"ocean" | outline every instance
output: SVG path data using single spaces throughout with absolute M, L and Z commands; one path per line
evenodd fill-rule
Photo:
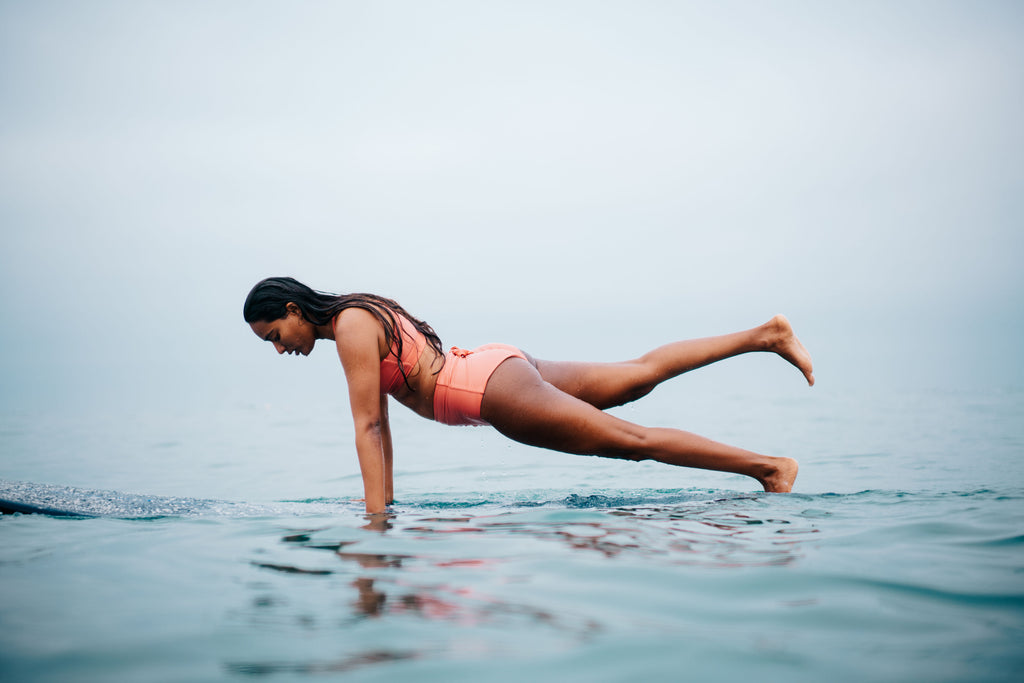
M 765 494 L 743 476 L 565 455 L 515 445 L 488 428 L 452 428 L 430 423 L 395 405 L 391 411 L 396 453 L 396 505 L 385 520 L 365 517 L 345 397 L 311 402 L 285 391 L 278 400 L 164 410 L 9 410 L 0 417 L 0 499 L 16 496 L 82 511 L 77 517 L 12 514 L 0 518 L 0 679 L 7 681 L 206 681 L 235 680 L 732 681 L 1019 681 L 1024 656 L 1024 391 L 831 390 L 825 381 L 801 391 L 692 389 L 682 377 L 617 414 L 647 424 L 676 426 L 751 449 L 799 458 L 802 471 L 792 494 Z

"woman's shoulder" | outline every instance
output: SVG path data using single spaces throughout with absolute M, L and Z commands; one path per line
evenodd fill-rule
M 383 325 L 377 316 L 367 309 L 359 307 L 350 307 L 344 309 L 336 314 L 333 320 L 333 326 L 336 334 L 346 334 L 361 333 L 365 334 L 370 331 L 383 331 Z
M 372 304 L 368 304 L 364 306 L 349 306 L 336 313 L 334 319 L 335 326 L 342 319 L 351 320 L 350 324 L 374 322 L 379 325 L 383 325 L 383 319 L 402 325 L 412 322 L 411 317 L 402 310 L 396 310 L 388 306 Z

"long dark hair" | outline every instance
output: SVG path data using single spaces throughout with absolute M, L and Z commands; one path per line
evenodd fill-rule
M 444 357 L 441 340 L 429 324 L 412 316 L 396 301 L 368 293 L 334 294 L 315 290 L 289 277 L 271 277 L 261 281 L 254 286 L 246 298 L 243 309 L 243 315 L 246 323 L 269 322 L 286 317 L 288 303 L 296 304 L 305 320 L 315 325 L 324 325 L 330 323 L 336 315 L 346 308 L 359 308 L 369 311 L 381 322 L 385 332 L 386 342 L 392 354 L 401 360 L 403 345 L 401 327 L 395 315 L 400 315 L 408 319 L 440 356 Z M 411 389 L 403 364 L 399 360 L 398 365 L 406 385 Z

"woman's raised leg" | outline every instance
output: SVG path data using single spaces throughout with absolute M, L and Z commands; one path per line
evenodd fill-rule
M 713 337 L 675 342 L 658 348 L 637 359 L 618 363 L 591 363 L 536 360 L 536 366 L 543 379 L 563 391 L 601 409 L 624 404 L 646 395 L 660 383 L 684 373 L 733 356 L 753 352 L 774 352 L 799 369 L 812 386 L 814 381 L 811 357 L 794 333 L 788 320 L 783 315 L 778 315 L 765 324 L 746 331 Z
M 613 416 L 580 399 L 562 391 L 543 379 L 535 366 L 519 358 L 510 358 L 500 365 L 491 376 L 483 397 L 481 416 L 501 433 L 519 442 L 569 453 L 635 460 L 651 459 L 667 464 L 743 474 L 757 479 L 767 492 L 790 492 L 798 471 L 798 463 L 793 459 L 767 456 L 723 444 L 677 429 L 642 427 Z

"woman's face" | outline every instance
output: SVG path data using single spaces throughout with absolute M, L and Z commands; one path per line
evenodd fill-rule
M 268 322 L 260 320 L 249 325 L 258 337 L 273 344 L 278 353 L 293 353 L 308 355 L 312 350 L 316 342 L 314 326 L 303 318 L 297 307 L 293 304 L 288 304 L 288 314 L 283 318 Z

